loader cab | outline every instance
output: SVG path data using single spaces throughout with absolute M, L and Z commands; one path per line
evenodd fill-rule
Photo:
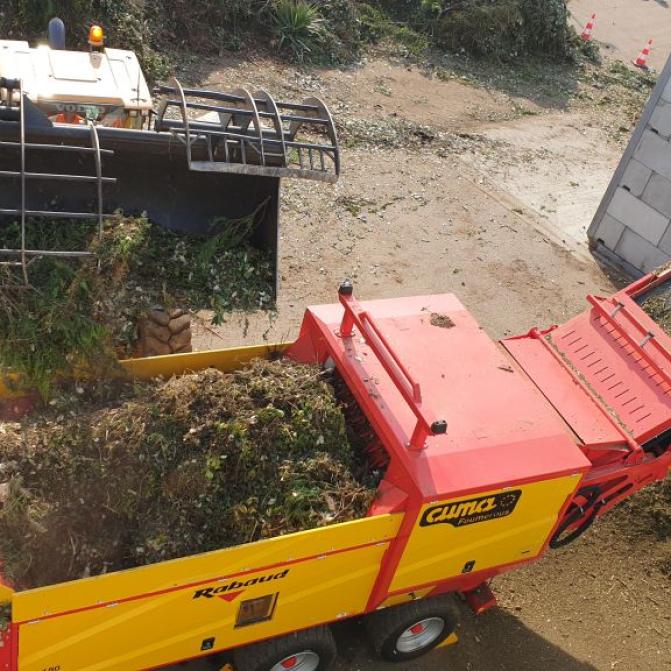
M 254 221 L 243 242 L 266 254 L 274 267 L 273 296 L 277 291 L 277 271 L 280 185 L 283 178 L 306 179 L 331 184 L 338 181 L 341 168 L 339 144 L 335 122 L 326 104 L 312 95 L 299 102 L 277 100 L 264 89 L 219 91 L 184 88 L 176 79 L 154 91 L 161 100 L 154 115 L 153 100 L 136 55 L 130 51 L 105 47 L 103 35 L 90 31 L 88 50 L 72 51 L 60 48 L 64 42 L 60 24 L 55 23 L 48 43 L 31 47 L 26 41 L 0 40 L 0 179 L 0 217 L 80 219 L 114 217 L 118 210 L 129 216 L 146 215 L 152 223 L 190 235 L 209 236 L 217 229 L 243 219 Z M 18 250 L 24 272 L 29 249 Z M 40 165 L 40 172 L 30 172 L 33 165 Z M 26 173 L 28 180 L 16 179 Z
M 22 80 L 25 94 L 30 101 L 47 116 L 52 123 L 74 125 L 81 125 L 92 122 L 99 126 L 140 130 L 148 125 L 153 103 L 147 83 L 136 55 L 132 51 L 105 48 L 102 29 L 97 26 L 92 27 L 89 37 L 90 50 L 86 51 L 72 51 L 62 48 L 66 42 L 61 20 L 51 20 L 49 27 L 49 42 L 32 47 L 26 41 L 0 40 L 0 78 L 4 77 Z M 0 88 L 0 103 L 19 102 L 7 100 L 9 95 L 17 96 L 19 91 Z

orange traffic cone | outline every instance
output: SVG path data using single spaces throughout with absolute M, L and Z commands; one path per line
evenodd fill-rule
M 585 27 L 581 35 L 581 39 L 586 42 L 592 40 L 592 34 L 594 27 L 594 23 L 596 18 L 596 14 L 593 14 L 588 22 Z
M 650 39 L 637 58 L 633 63 L 636 66 L 643 69 L 648 69 L 647 62 L 652 46 L 653 41 L 654 40 Z

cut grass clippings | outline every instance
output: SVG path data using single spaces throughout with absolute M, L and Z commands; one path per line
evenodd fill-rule
M 170 559 L 359 518 L 367 513 L 376 483 L 370 481 L 365 465 L 347 441 L 342 408 L 321 368 L 284 361 L 258 361 L 230 375 L 212 369 L 120 391 L 116 399 L 94 404 L 86 399 L 16 425 L 4 425 L 0 449 L 0 548 L 4 575 L 20 588 L 34 587 Z

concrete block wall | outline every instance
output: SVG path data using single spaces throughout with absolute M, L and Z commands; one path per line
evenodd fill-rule
M 627 148 L 588 231 L 591 247 L 633 275 L 642 275 L 671 259 L 671 57 L 660 76 Z

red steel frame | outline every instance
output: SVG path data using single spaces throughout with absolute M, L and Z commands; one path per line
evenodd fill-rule
M 15 671 L 18 667 L 18 627 L 11 625 L 4 631 L 0 631 L 0 671 Z
M 389 509 L 402 510 L 405 514 L 398 536 L 389 547 L 368 604 L 368 610 L 376 609 L 390 594 L 389 587 L 426 498 L 420 491 L 409 454 L 425 448 L 426 437 L 443 433 L 447 426 L 431 408 L 420 387 L 372 314 L 353 297 L 351 285 L 347 283 L 339 291 L 339 300 L 344 310 L 339 328 L 332 333 L 318 333 L 321 326 L 307 315 L 302 336 L 292 350 L 295 357 L 303 360 L 331 358 L 388 451 L 391 459 L 390 470 L 404 495 L 393 500 Z M 542 392 L 560 372 L 569 376 L 580 394 L 582 411 L 591 418 L 598 416 L 609 425 L 614 436 L 611 447 L 582 443 L 581 448 L 592 464 L 573 499 L 566 501 L 553 532 L 547 540 L 545 550 L 554 542 L 561 543 L 560 535 L 577 535 L 588 528 L 594 520 L 646 485 L 665 478 L 671 468 L 671 439 L 654 453 L 646 450 L 643 443 L 590 386 L 551 341 L 559 326 L 543 331 L 534 328 L 526 335 L 501 341 L 517 364 L 525 370 L 525 359 L 516 355 L 512 344 L 516 340 L 525 340 L 543 350 L 549 358 L 547 380 L 530 379 Z M 647 369 L 652 386 L 667 385 L 671 395 L 671 340 L 643 311 L 633 300 L 671 279 L 671 270 L 661 274 L 650 274 L 618 293 L 611 299 L 618 306 L 613 316 L 604 299 L 588 296 L 591 307 L 582 317 L 586 321 L 599 319 L 618 331 L 616 335 L 630 347 L 640 365 Z M 332 344 L 331 336 L 344 340 L 355 338 L 354 326 L 360 333 L 417 419 L 410 441 L 400 445 L 397 434 L 381 419 L 378 408 L 371 402 L 365 386 L 346 355 Z M 494 605 L 495 599 L 486 585 L 492 577 L 535 559 L 530 559 L 452 578 L 437 585 L 418 585 L 413 588 L 435 587 L 433 593 L 456 591 L 463 593 L 475 612 L 481 612 Z M 656 436 L 671 430 L 671 402 L 667 402 L 663 423 Z M 614 318 L 618 313 L 632 325 L 624 328 Z M 626 371 L 627 360 L 623 358 L 622 365 Z
M 377 323 L 368 311 L 364 310 L 353 296 L 351 284 L 345 283 L 340 287 L 339 296 L 340 302 L 344 309 L 344 313 L 340 328 L 340 338 L 350 338 L 353 334 L 353 328 L 356 323 L 364 337 L 417 419 L 417 423 L 408 444 L 409 449 L 421 450 L 426 448 L 426 440 L 429 435 L 438 435 L 446 432 L 447 426 L 446 421 L 436 419 L 436 415 L 423 400 L 420 384 L 416 382 L 393 349 Z
M 532 339 L 550 355 L 559 367 L 569 375 L 576 387 L 581 389 L 592 410 L 606 419 L 621 439 L 620 443 L 607 447 L 584 444 L 584 450 L 594 464 L 583 480 L 580 491 L 572 503 L 572 512 L 586 508 L 583 515 L 575 515 L 576 520 L 565 526 L 565 532 L 587 527 L 591 522 L 646 485 L 665 478 L 671 468 L 671 338 L 634 302 L 665 283 L 671 283 L 671 267 L 663 272 L 648 274 L 608 299 L 592 296 L 586 298 L 593 308 L 563 327 L 553 327 L 545 331 L 534 329 L 527 335 L 504 341 L 523 368 L 526 360 L 516 355 L 515 340 Z M 577 333 L 580 329 L 595 341 L 595 329 L 588 331 L 588 321 L 610 332 L 612 340 L 609 345 L 620 350 L 622 371 L 605 370 L 604 393 L 616 386 L 608 386 L 608 379 L 617 380 L 617 373 L 627 374 L 633 361 L 643 371 L 638 379 L 632 374 L 626 381 L 631 384 L 631 395 L 638 394 L 640 398 L 651 391 L 663 398 L 657 411 L 657 424 L 653 432 L 639 428 L 626 412 L 609 406 L 600 393 L 601 389 L 588 384 L 577 359 L 559 351 L 557 333 L 570 327 Z M 533 380 L 546 393 L 554 380 L 538 375 Z M 662 436 L 663 440 L 654 450 L 646 449 L 646 445 L 651 439 Z M 640 401 L 646 419 L 655 414 L 655 408 L 650 408 Z

